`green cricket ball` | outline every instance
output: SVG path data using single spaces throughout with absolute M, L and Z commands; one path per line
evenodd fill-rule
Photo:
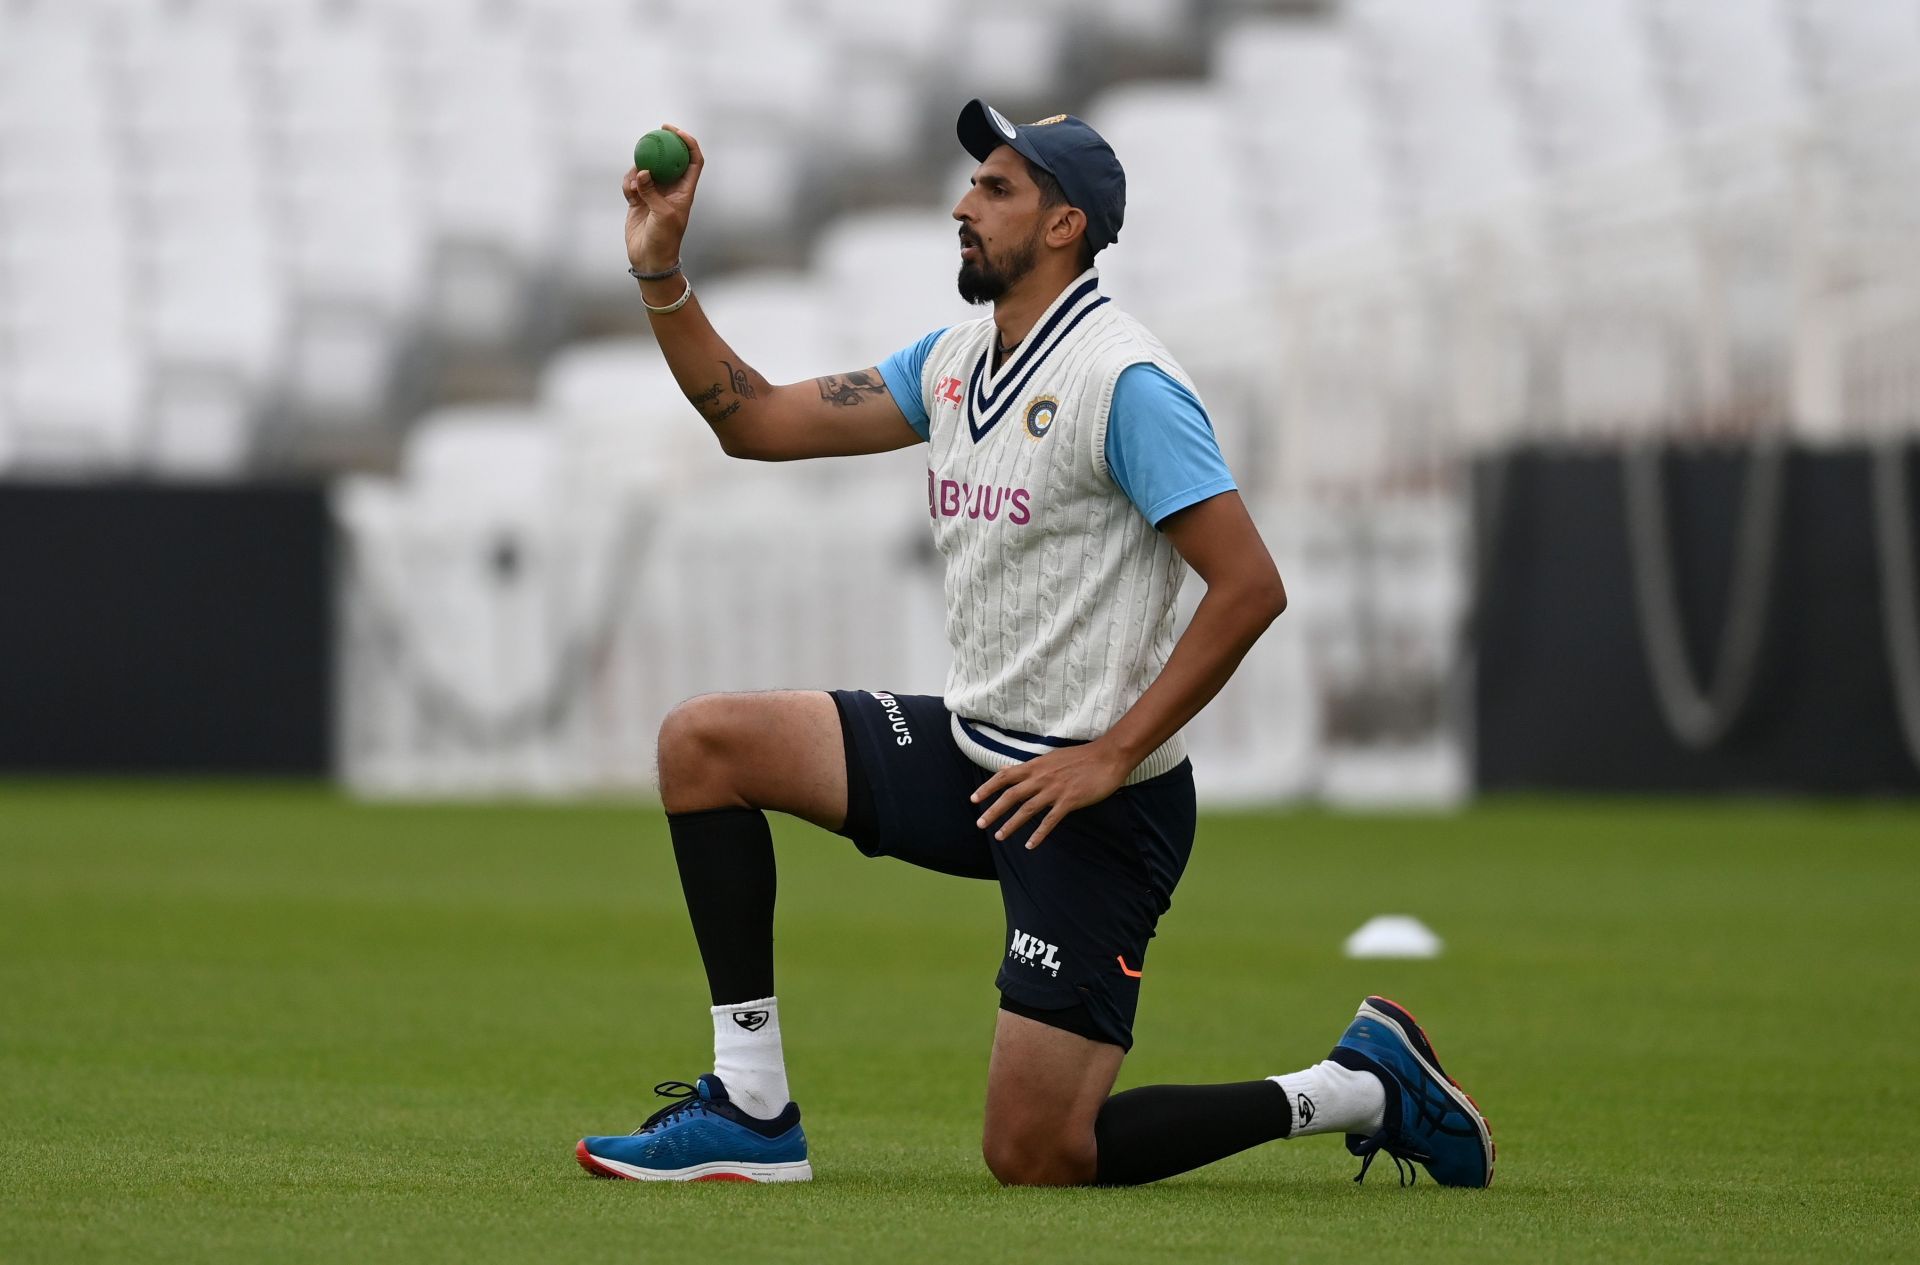
M 650 172 L 657 184 L 668 184 L 678 179 L 686 170 L 690 162 L 690 153 L 684 141 L 674 133 L 663 129 L 657 129 L 644 134 L 635 145 L 633 158 L 636 169 Z

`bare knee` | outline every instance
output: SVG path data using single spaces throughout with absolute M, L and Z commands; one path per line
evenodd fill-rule
M 982 1151 L 988 1169 L 1001 1184 L 1007 1186 L 1074 1186 L 1092 1184 L 1096 1171 L 1096 1149 L 1093 1137 L 1077 1138 L 1030 1129 L 1019 1130 L 997 1129 L 990 1124 L 983 1138 Z
M 741 701 L 724 695 L 701 695 L 673 707 L 662 723 L 658 740 L 658 775 L 663 804 L 668 813 L 693 812 L 746 805 L 731 775 L 741 752 L 736 750 L 742 730 Z

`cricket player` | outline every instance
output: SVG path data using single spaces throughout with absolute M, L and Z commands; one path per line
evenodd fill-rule
M 712 994 L 713 1072 L 657 1088 L 670 1101 L 632 1135 L 582 1138 L 576 1158 L 594 1174 L 649 1180 L 809 1180 L 813 1169 L 785 1070 L 773 967 L 775 859 L 765 812 L 786 812 L 849 838 L 863 853 L 999 884 L 1007 917 L 982 1145 L 987 1168 L 1006 1185 L 1140 1184 L 1168 1177 L 1273 1139 L 1340 1133 L 1365 1168 L 1381 1152 L 1450 1186 L 1489 1183 L 1494 1149 L 1485 1119 L 1443 1071 L 1415 1019 L 1396 1003 L 1369 996 L 1327 1058 L 1298 1072 L 1229 1084 L 1152 1086 L 1110 1093 L 1128 1048 L 1151 938 L 1189 859 L 1196 825 L 1193 780 L 1181 733 L 1287 603 L 1280 575 L 1242 502 L 1192 382 L 1158 339 L 1101 293 L 1094 260 L 1122 229 L 1125 178 L 1116 154 L 1089 124 L 1064 114 L 1020 126 L 977 99 L 959 114 L 958 140 L 979 164 L 957 206 L 960 294 L 992 315 L 931 333 L 874 367 L 776 387 L 754 370 L 707 322 L 679 256 L 705 158 L 692 135 L 687 174 L 666 186 L 632 169 L 625 176 L 627 254 L 660 347 L 678 383 L 730 456 L 772 462 L 926 446 L 928 519 L 945 566 L 946 629 L 953 659 L 943 698 L 856 690 L 701 696 L 674 709 L 659 734 L 659 780 L 680 878 Z M 1188 628 L 1174 637 L 1175 598 L 1189 568 L 1206 587 Z

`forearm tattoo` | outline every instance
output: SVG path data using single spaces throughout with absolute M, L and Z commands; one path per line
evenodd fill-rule
M 830 375 L 816 379 L 822 399 L 840 407 L 848 407 L 860 404 L 870 397 L 887 395 L 887 388 L 884 382 L 878 375 L 864 371 L 856 371 L 841 375 Z
M 745 398 L 754 398 L 756 392 L 750 381 L 748 371 L 744 366 L 736 367 L 729 361 L 724 360 L 720 362 L 727 368 L 731 391 L 737 396 Z
M 745 365 L 735 366 L 732 361 L 722 360 L 721 365 L 725 368 L 726 384 L 714 383 L 701 390 L 687 393 L 687 399 L 710 425 L 716 426 L 730 417 L 742 407 L 743 399 L 757 398 L 757 390 L 753 383 L 752 371 Z M 723 405 L 719 401 L 724 391 L 737 398 Z

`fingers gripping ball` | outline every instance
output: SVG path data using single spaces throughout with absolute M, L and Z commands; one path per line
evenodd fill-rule
M 690 161 L 690 154 L 686 144 L 680 137 L 665 129 L 657 129 L 647 133 L 636 143 L 633 156 L 635 168 L 650 172 L 657 184 L 666 184 L 677 180 L 686 170 Z

